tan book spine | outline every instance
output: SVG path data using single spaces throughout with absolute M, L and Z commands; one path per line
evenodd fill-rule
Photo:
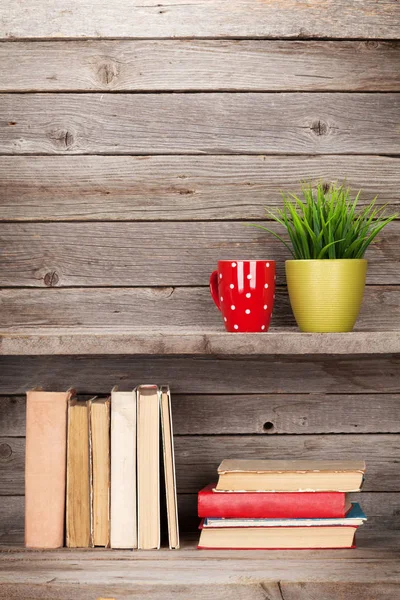
M 25 489 L 25 546 L 33 548 L 55 548 L 63 546 L 64 538 L 65 497 L 66 477 L 67 403 L 74 391 L 70 390 L 66 392 L 55 392 L 31 391 L 27 392 L 26 432 Z
M 91 532 L 90 481 L 89 427 L 89 419 L 88 402 L 80 402 L 71 398 L 68 403 L 67 463 L 66 523 L 66 547 L 88 547 L 92 546 Z
M 90 427 L 91 443 L 90 447 L 91 451 L 92 517 L 93 545 L 96 546 L 109 547 L 110 543 L 110 398 L 102 400 L 89 400 Z

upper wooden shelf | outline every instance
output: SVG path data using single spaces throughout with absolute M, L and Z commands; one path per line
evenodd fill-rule
M 0 355 L 175 355 L 220 356 L 247 355 L 285 355 L 330 354 L 344 355 L 355 354 L 387 354 L 400 353 L 400 331 L 336 333 L 327 334 L 305 333 L 289 330 L 274 330 L 267 333 L 244 334 L 228 333 L 222 331 L 171 329 L 159 328 L 155 331 L 150 329 L 120 329 L 40 329 L 12 330 L 0 333 Z

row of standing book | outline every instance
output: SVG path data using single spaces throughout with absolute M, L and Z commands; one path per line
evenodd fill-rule
M 361 461 L 245 460 L 223 460 L 218 469 L 218 483 L 209 485 L 198 493 L 198 514 L 201 519 L 199 549 L 274 549 L 347 548 L 355 547 L 355 535 L 357 528 L 367 520 L 358 503 L 351 502 L 348 493 L 361 491 L 366 465 Z
M 76 399 L 74 389 L 63 392 L 48 392 L 33 390 L 27 393 L 25 536 L 26 547 L 46 548 L 69 547 L 105 547 L 135 549 L 159 549 L 161 533 L 161 506 L 165 504 L 170 548 L 179 548 L 179 535 L 170 392 L 168 386 L 141 385 L 131 392 L 118 391 L 115 387 L 108 398 L 94 398 L 84 401 Z M 159 502 L 163 490 L 165 503 Z M 160 452 L 160 436 L 162 440 L 162 452 Z M 160 469 L 164 476 L 160 479 Z

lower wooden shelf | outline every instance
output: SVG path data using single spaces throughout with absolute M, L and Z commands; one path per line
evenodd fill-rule
M 297 600 L 351 598 L 351 600 L 394 599 L 400 597 L 400 532 L 370 533 L 366 530 L 360 532 L 357 550 L 252 551 L 209 551 L 196 549 L 197 537 L 184 540 L 180 551 L 165 550 L 136 552 L 98 549 L 78 550 L 33 551 L 20 548 L 4 548 L 0 556 L 0 599 L 55 600 L 137 599 L 156 600 L 182 599 Z

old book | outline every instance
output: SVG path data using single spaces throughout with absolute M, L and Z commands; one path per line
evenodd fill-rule
M 215 490 L 234 491 L 304 492 L 315 491 L 330 491 L 353 492 L 358 491 L 361 487 L 365 471 L 365 463 L 361 461 L 274 460 L 261 460 L 230 459 L 222 461 L 218 469 L 219 480 Z
M 161 420 L 162 430 L 163 450 L 164 472 L 166 496 L 167 516 L 169 544 L 170 549 L 179 549 L 179 530 L 178 521 L 177 498 L 174 451 L 170 388 L 167 386 L 162 386 L 161 391 Z
M 111 548 L 137 548 L 137 516 L 136 471 L 136 391 L 127 392 L 119 391 L 114 387 L 111 394 L 111 537 Z
M 87 401 L 79 402 L 75 399 L 70 399 L 68 403 L 67 461 L 67 483 L 66 506 L 66 547 L 92 547 L 91 524 L 91 503 L 89 433 L 89 410 Z
M 276 519 L 254 520 L 250 526 L 242 520 L 230 519 L 208 519 L 199 527 L 202 529 L 198 548 L 243 549 L 273 549 L 350 548 L 355 546 L 355 535 L 357 528 L 367 519 L 358 504 L 354 504 L 352 509 L 344 519 L 308 519 L 280 520 Z
M 138 549 L 158 549 L 160 545 L 160 494 L 159 433 L 160 411 L 160 400 L 158 387 L 154 385 L 142 385 L 137 388 L 137 469 L 138 493 Z
M 63 546 L 64 539 L 66 462 L 67 402 L 74 392 L 72 390 L 65 392 L 55 392 L 31 391 L 27 392 L 26 427 L 25 491 L 25 546 L 33 548 L 55 548 Z
M 110 437 L 110 398 L 104 399 L 94 399 L 89 401 L 91 452 L 92 478 L 92 524 L 93 546 L 99 546 L 108 547 L 110 540 Z
M 345 516 L 338 518 L 320 518 L 316 517 L 310 518 L 222 518 L 208 517 L 203 520 L 203 527 L 206 528 L 244 527 L 248 528 L 257 527 L 297 527 L 302 526 L 306 527 L 325 526 L 361 526 L 366 519 L 366 517 L 358 503 L 351 503 L 350 509 Z
M 214 490 L 216 484 L 210 484 L 198 493 L 198 517 L 247 518 L 255 519 L 266 518 L 337 518 L 344 517 L 351 507 L 351 503 L 346 493 L 338 492 L 280 492 L 276 493 L 270 492 L 218 492 Z

